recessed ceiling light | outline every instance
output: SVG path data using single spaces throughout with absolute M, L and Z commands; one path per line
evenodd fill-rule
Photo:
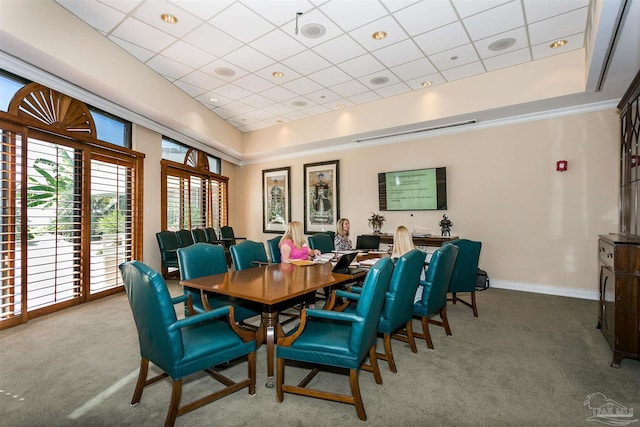
M 424 87 L 428 87 L 434 84 L 433 83 L 432 81 L 425 81 L 421 83 L 421 86 Z
M 307 102 L 303 101 L 296 101 L 292 102 L 292 105 L 298 107 L 302 107 L 307 105 Z
M 381 76 L 379 77 L 375 77 L 370 80 L 370 83 L 376 85 L 381 85 L 385 84 L 389 82 L 389 78 L 385 76 Z
M 272 73 L 273 77 L 280 78 L 284 77 L 284 73 L 280 71 L 276 71 Z
M 275 121 L 279 124 L 284 123 L 284 121 L 280 119 Z
M 228 77 L 234 76 L 236 73 L 233 69 L 225 67 L 217 67 L 219 68 L 215 68 L 214 72 L 219 75 L 221 76 Z
M 214 97 L 208 99 L 210 100 L 208 101 L 213 102 L 217 102 L 220 100 L 217 98 L 212 98 Z
M 344 108 L 345 106 L 345 104 L 337 104 L 336 107 L 339 108 Z
M 489 50 L 494 51 L 498 51 L 506 49 L 513 46 L 516 42 L 516 38 L 505 38 L 494 41 L 488 47 Z
M 171 14 L 167 13 L 163 13 L 160 17 L 161 17 L 162 21 L 169 24 L 176 24 L 178 21 L 177 17 Z
M 315 23 L 305 24 L 301 29 L 301 33 L 306 37 L 311 38 L 317 38 L 321 37 L 326 33 L 326 29 L 323 25 Z
M 378 31 L 372 34 L 372 38 L 375 40 L 382 40 L 386 38 L 387 37 L 387 33 L 383 31 Z
M 458 59 L 458 56 L 454 56 L 450 57 L 450 59 L 454 61 Z
M 562 39 L 564 40 L 559 40 L 550 44 L 550 48 L 555 49 L 555 48 L 559 48 L 565 46 L 568 42 L 569 41 Z

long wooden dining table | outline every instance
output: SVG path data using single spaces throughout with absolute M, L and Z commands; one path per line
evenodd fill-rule
M 352 281 L 354 276 L 347 274 L 332 273 L 332 264 L 328 262 L 323 264 L 316 264 L 305 266 L 300 266 L 286 263 L 267 265 L 236 271 L 181 281 L 183 286 L 200 289 L 204 299 L 204 291 L 230 296 L 262 304 L 261 322 L 256 333 L 256 340 L 258 344 L 267 343 L 267 379 L 266 386 L 271 388 L 275 384 L 274 369 L 275 344 L 279 336 L 285 335 L 278 318 L 280 311 L 290 307 L 294 301 L 325 287 L 338 285 Z

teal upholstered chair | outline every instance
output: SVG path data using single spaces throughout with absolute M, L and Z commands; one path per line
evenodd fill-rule
M 195 228 L 191 230 L 192 236 L 194 243 L 205 242 L 207 242 L 206 231 L 202 228 Z
M 277 264 L 281 263 L 281 254 L 279 244 L 282 236 L 278 236 L 271 239 L 267 240 L 267 245 L 269 249 L 271 259 L 271 263 Z
M 334 241 L 328 233 L 318 233 L 308 237 L 309 247 L 312 249 L 318 249 L 322 253 L 329 253 L 335 250 Z
M 247 240 L 246 237 L 241 237 L 235 236 L 234 229 L 230 226 L 224 226 L 220 228 L 220 240 L 223 241 L 225 246 L 229 248 L 233 245 L 237 244 L 237 240 Z
M 256 267 L 262 264 L 269 264 L 264 244 L 261 242 L 257 242 L 249 240 L 246 240 L 230 247 L 231 257 L 236 271 L 243 270 L 249 268 Z
M 412 327 L 413 311 L 413 302 L 425 261 L 426 252 L 415 249 L 397 259 L 394 271 L 386 294 L 384 306 L 378 323 L 378 333 L 382 333 L 384 338 L 385 354 L 377 353 L 378 359 L 386 360 L 392 373 L 397 371 L 392 351 L 391 339 L 394 334 L 403 328 L 412 352 L 416 353 L 417 349 L 413 335 Z M 350 292 L 336 290 L 332 296 L 331 304 L 336 297 L 342 297 L 348 299 L 354 293 L 361 293 L 362 287 L 353 286 Z M 345 303 L 343 312 L 350 312 L 354 309 Z
M 384 304 L 385 296 L 393 270 L 393 262 L 388 258 L 384 258 L 373 266 L 367 274 L 362 292 L 359 296 L 359 301 L 354 312 L 348 313 L 316 309 L 304 309 L 301 315 L 300 325 L 284 337 L 279 339 L 276 352 L 277 362 L 277 401 L 282 403 L 285 392 L 355 405 L 358 416 L 362 421 L 367 419 L 359 387 L 358 375 L 360 369 L 372 371 L 377 383 L 381 385 L 382 381 L 377 362 L 375 346 L 377 339 L 377 325 Z M 306 388 L 307 385 L 323 366 L 345 368 L 349 370 L 351 390 L 351 396 Z M 285 365 L 288 360 L 312 365 L 313 369 L 297 386 L 285 384 Z M 372 365 L 363 365 L 368 354 Z
M 446 311 L 447 293 L 456 261 L 458 252 L 458 248 L 454 245 L 444 245 L 436 250 L 431 257 L 426 274 L 425 280 L 420 282 L 423 287 L 423 294 L 421 300 L 413 304 L 413 315 L 421 319 L 423 334 L 414 333 L 414 336 L 425 340 L 429 349 L 434 349 L 429 329 L 429 324 L 433 324 L 444 327 L 447 335 L 451 335 L 451 330 L 449 325 Z M 399 334 L 396 338 L 406 341 L 406 334 Z M 439 315 L 441 319 L 440 322 L 432 317 Z
M 173 380 L 173 389 L 165 426 L 173 426 L 176 417 L 246 387 L 251 395 L 255 395 L 256 369 L 256 342 L 254 333 L 241 330 L 235 323 L 233 316 L 233 307 L 226 306 L 205 313 L 197 314 L 178 320 L 174 305 L 189 300 L 189 295 L 183 295 L 172 299 L 163 278 L 151 268 L 138 261 L 130 261 L 119 265 L 124 285 L 138 332 L 141 359 L 139 375 L 131 404 L 136 405 L 140 402 L 144 388 L 168 376 Z M 183 378 L 203 370 L 222 383 L 224 388 L 217 388 L 215 392 L 193 402 L 180 406 Z M 217 368 L 214 372 L 213 367 L 224 367 L 226 363 L 244 357 L 248 358 L 248 378 L 238 382 L 224 376 Z M 147 380 L 149 361 L 165 372 Z
M 207 243 L 216 244 L 222 244 L 222 240 L 219 240 L 218 236 L 214 228 L 210 227 L 205 227 L 204 230 L 206 237 L 206 241 Z
M 180 246 L 180 244 L 177 235 L 174 231 L 161 231 L 156 233 L 156 237 L 161 255 L 161 269 L 163 277 L 167 278 L 174 275 L 175 271 L 170 271 L 170 269 L 178 269 L 177 250 Z
M 180 247 L 186 247 L 194 244 L 195 243 L 193 237 L 193 236 L 190 230 L 182 229 L 183 230 L 178 230 L 176 233 L 178 237 L 178 240 L 180 244 Z
M 188 280 L 210 275 L 227 273 L 227 265 L 223 246 L 218 245 L 214 245 L 207 243 L 197 243 L 188 247 L 178 249 L 178 260 L 180 268 L 180 280 Z M 248 318 L 260 315 L 260 307 L 249 302 L 219 294 L 205 293 L 205 300 L 202 299 L 199 290 L 183 286 L 185 294 L 191 296 L 192 310 L 195 312 L 200 313 L 228 305 L 233 305 L 234 309 L 235 319 L 241 323 Z
M 458 239 L 445 243 L 458 247 L 458 255 L 448 292 L 453 295 L 448 299 L 455 305 L 458 301 L 472 308 L 474 316 L 478 317 L 476 301 L 476 285 L 478 266 L 482 243 L 478 241 L 474 241 L 466 239 Z M 458 294 L 463 292 L 469 292 L 471 296 L 471 302 L 459 298 Z

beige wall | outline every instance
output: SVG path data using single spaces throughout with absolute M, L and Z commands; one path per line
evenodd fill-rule
M 480 266 L 489 272 L 494 286 L 590 298 L 597 296 L 597 235 L 618 230 L 618 150 L 619 118 L 615 109 L 514 124 L 378 146 L 373 146 L 243 166 L 233 179 L 231 197 L 234 201 L 234 217 L 231 222 L 240 233 L 256 240 L 265 241 L 274 235 L 262 233 L 262 169 L 287 166 L 292 168 L 292 218 L 303 221 L 303 167 L 305 163 L 340 159 L 340 213 L 351 220 L 353 236 L 368 232 L 367 219 L 370 211 L 377 211 L 377 172 L 446 165 L 448 178 L 448 216 L 453 222 L 453 234 L 483 242 Z M 385 213 L 388 219 L 382 232 L 392 232 L 399 225 L 427 227 L 437 234 L 443 211 Z M 555 172 L 556 160 L 569 160 L 568 172 Z

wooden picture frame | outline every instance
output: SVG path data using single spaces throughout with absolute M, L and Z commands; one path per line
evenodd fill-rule
M 262 171 L 263 177 L 262 185 L 263 193 L 263 233 L 284 233 L 285 229 L 291 218 L 291 205 L 290 201 L 291 187 L 290 177 L 291 171 L 290 167 L 267 169 Z
M 339 218 L 339 160 L 332 161 L 304 164 L 304 234 L 313 234 L 328 231 L 335 231 L 337 221 Z

